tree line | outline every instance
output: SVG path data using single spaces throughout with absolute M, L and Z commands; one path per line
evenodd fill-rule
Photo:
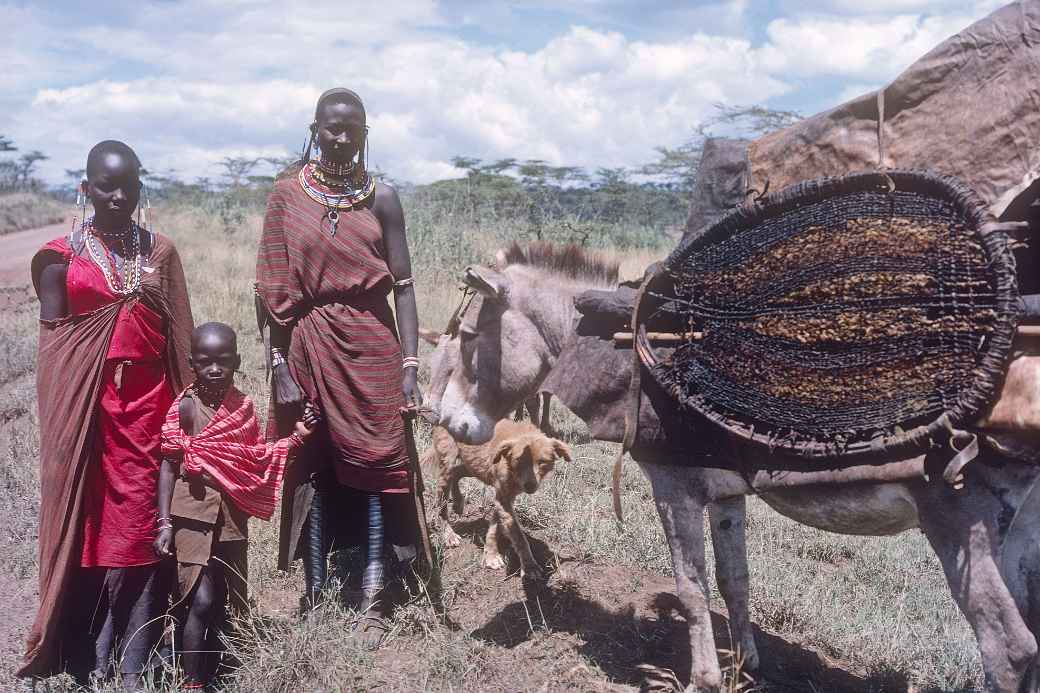
M 788 126 L 800 118 L 799 113 L 756 106 L 744 107 L 716 104 L 714 114 L 696 127 L 689 139 L 677 147 L 656 147 L 657 159 L 642 166 L 588 169 L 582 167 L 555 165 L 540 159 L 505 158 L 487 161 L 473 156 L 456 156 L 450 161 L 463 176 L 415 186 L 375 170 L 372 175 L 395 184 L 407 206 L 419 207 L 428 214 L 479 228 L 507 220 L 532 238 L 562 240 L 584 243 L 597 236 L 627 226 L 659 234 L 684 224 L 690 192 L 694 185 L 704 142 L 715 135 L 753 137 Z M 278 173 L 296 161 L 295 157 L 225 157 L 216 165 L 216 175 L 186 182 L 173 172 L 142 171 L 153 200 L 192 200 L 219 216 L 227 233 L 233 233 L 248 212 L 262 205 Z M 37 164 L 49 158 L 37 149 L 0 160 L 0 191 L 27 189 L 42 191 L 47 187 L 34 177 Z M 83 175 L 83 169 L 68 169 L 66 187 L 50 190 L 53 195 L 69 200 Z M 11 140 L 0 135 L 0 153 L 18 151 Z

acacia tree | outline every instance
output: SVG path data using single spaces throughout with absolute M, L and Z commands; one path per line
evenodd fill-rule
M 655 148 L 659 155 L 658 160 L 642 167 L 641 173 L 661 179 L 667 184 L 685 192 L 692 190 L 703 149 L 704 142 L 711 137 L 724 136 L 753 138 L 788 127 L 802 119 L 802 115 L 796 111 L 775 109 L 759 106 L 742 106 L 714 103 L 715 114 L 697 126 L 692 137 L 675 148 L 659 147 Z
M 38 163 L 49 159 L 50 157 L 37 150 L 32 150 L 19 157 L 16 162 L 18 180 L 23 187 L 28 187 L 32 178 L 35 168 Z

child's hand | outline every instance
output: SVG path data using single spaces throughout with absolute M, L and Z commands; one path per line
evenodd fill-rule
M 319 408 L 313 402 L 307 401 L 304 407 L 302 419 L 296 423 L 295 432 L 303 438 L 307 438 L 313 431 L 321 419 L 321 414 Z
M 302 439 L 307 439 L 313 432 L 313 428 L 308 428 L 306 424 L 302 421 L 296 421 L 294 428 L 294 433 Z
M 172 528 L 167 527 L 159 530 L 158 534 L 153 544 L 153 548 L 156 554 L 161 557 L 167 557 L 172 555 L 173 536 L 173 532 Z

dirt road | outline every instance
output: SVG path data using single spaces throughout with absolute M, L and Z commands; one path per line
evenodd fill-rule
M 0 309 L 5 309 L 31 299 L 33 295 L 29 265 L 34 254 L 44 243 L 66 233 L 70 227 L 70 219 L 60 223 L 13 233 L 0 236 L 2 247 L 0 254 Z

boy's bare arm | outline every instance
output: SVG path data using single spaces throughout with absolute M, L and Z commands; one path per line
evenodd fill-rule
M 157 489 L 158 525 L 159 529 L 154 545 L 155 552 L 161 556 L 168 556 L 172 554 L 173 532 L 172 526 L 171 509 L 173 489 L 175 482 L 179 465 L 177 460 L 170 458 L 164 458 L 161 465 Z

